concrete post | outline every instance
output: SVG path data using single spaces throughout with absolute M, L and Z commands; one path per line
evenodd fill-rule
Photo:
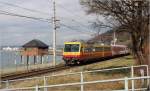
M 48 86 L 47 85 L 47 81 L 45 75 L 43 81 L 44 79 L 44 86 Z M 45 87 L 44 90 L 44 91 L 48 91 L 49 90 Z
M 36 56 L 34 56 L 34 66 L 36 63 Z
M 6 88 L 9 88 L 9 80 L 7 80 L 6 83 Z
M 128 86 L 128 79 L 129 78 L 125 77 L 125 91 L 129 91 Z
M 20 56 L 21 60 L 21 64 L 23 64 L 23 60 L 22 55 Z
M 141 77 L 145 76 L 144 75 L 144 71 L 145 70 L 141 69 L 140 70 Z M 145 80 L 143 79 L 141 79 L 141 84 L 143 88 L 144 86 Z
M 29 65 L 29 56 L 27 56 L 27 71 L 29 71 L 29 67 L 28 69 Z
M 134 68 L 135 67 L 131 66 L 131 78 L 135 77 L 134 76 Z M 131 80 L 132 87 L 132 91 L 134 91 L 134 80 Z
M 36 59 L 36 64 L 39 64 L 39 56 L 37 54 Z M 38 66 L 38 65 L 35 66 L 37 70 Z
M 42 56 L 42 64 L 44 64 L 44 56 Z
M 35 87 L 35 91 L 39 91 L 39 89 L 38 85 Z
M 39 59 L 39 56 L 35 56 L 37 57 L 36 63 L 38 63 Z
M 81 91 L 84 91 L 84 84 L 83 86 L 84 81 L 83 76 L 83 72 L 79 73 L 81 74 L 81 79 L 80 77 L 81 81 Z
M 149 76 L 149 69 L 148 65 L 146 66 L 147 70 L 146 68 L 147 72 L 147 76 Z M 150 84 L 150 79 L 147 79 L 147 86 L 149 86 Z
M 40 57 L 40 64 L 42 64 L 42 54 Z

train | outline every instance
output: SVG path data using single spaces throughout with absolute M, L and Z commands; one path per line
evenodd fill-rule
M 71 65 L 78 64 L 76 65 L 80 64 L 85 63 L 89 61 L 100 59 L 113 57 L 115 56 L 124 55 L 129 53 L 127 46 L 123 45 L 112 45 L 96 44 L 90 44 L 82 42 L 65 42 L 64 44 L 63 55 L 63 59 L 66 65 Z

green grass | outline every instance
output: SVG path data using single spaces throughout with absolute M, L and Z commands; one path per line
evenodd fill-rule
M 135 65 L 134 60 L 132 56 L 124 56 L 126 57 L 122 57 L 109 60 L 101 62 L 93 63 L 94 64 L 85 65 L 69 69 L 62 71 L 54 73 L 56 74 L 60 74 L 72 72 L 80 72 L 82 70 L 86 71 L 87 70 L 92 70 L 103 69 L 112 68 L 128 66 Z M 127 76 L 130 76 L 130 70 L 128 69 L 120 69 L 122 70 L 117 70 L 101 72 L 92 73 L 84 74 L 84 81 L 88 81 L 112 79 L 123 78 Z M 84 87 L 86 91 L 89 90 L 105 90 L 114 89 L 112 90 L 119 89 L 123 89 L 124 85 L 124 82 L 120 81 L 121 82 L 116 82 L 110 83 L 112 82 L 106 83 L 101 83 L 97 84 L 85 85 L 85 87 Z M 56 77 L 52 77 L 47 79 L 48 81 L 48 85 L 59 84 L 69 83 L 78 82 L 80 81 L 80 75 L 69 75 L 71 76 Z M 12 83 L 13 84 L 9 87 L 23 87 L 27 86 L 27 87 L 39 85 L 43 85 L 43 79 L 39 79 L 37 80 L 31 80 Z M 80 86 L 67 86 L 69 87 L 65 87 L 49 88 L 49 91 L 78 91 L 80 90 Z M 46 75 L 50 75 L 53 73 L 48 73 L 50 74 L 46 74 Z

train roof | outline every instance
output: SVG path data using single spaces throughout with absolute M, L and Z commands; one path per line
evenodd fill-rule
M 89 44 L 84 42 L 78 41 L 73 41 L 69 42 L 64 42 L 64 44 L 82 44 L 84 46 L 88 46 L 101 47 L 128 47 L 125 45 L 111 45 L 99 44 Z
M 73 42 L 75 41 L 71 42 L 64 42 L 64 44 L 82 44 L 84 46 L 88 46 L 101 47 L 112 47 L 110 45 L 98 44 L 90 44 L 83 42 L 77 41 Z
M 64 44 L 81 44 L 81 42 L 77 42 L 79 41 L 75 42 L 64 42 Z
M 110 46 L 117 47 L 128 47 L 125 45 L 112 45 Z

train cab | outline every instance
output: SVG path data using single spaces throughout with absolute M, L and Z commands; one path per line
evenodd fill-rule
M 79 58 L 80 60 L 81 52 L 82 48 L 81 47 L 82 43 L 80 42 L 65 42 L 64 45 L 63 56 L 63 60 L 64 60 L 66 64 L 71 64 L 78 63 Z

